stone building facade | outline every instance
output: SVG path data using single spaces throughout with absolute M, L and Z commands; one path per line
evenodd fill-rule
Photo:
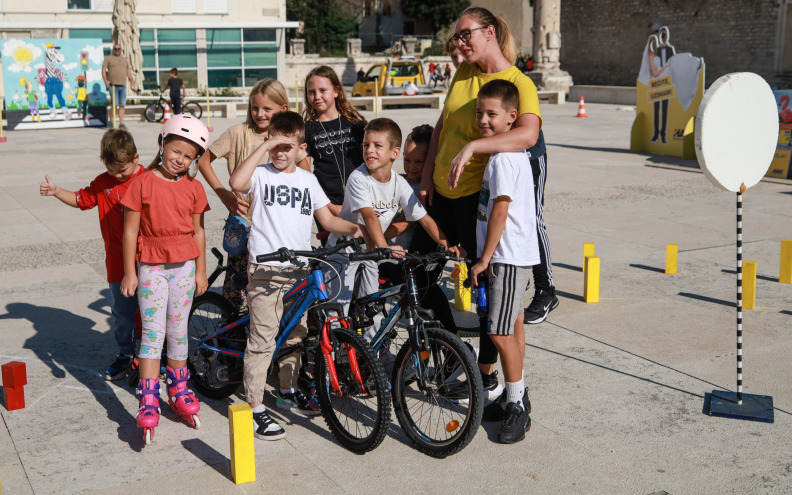
M 568 0 L 561 2 L 561 31 L 563 39 L 561 50 L 561 66 L 573 76 L 575 84 L 634 86 L 640 68 L 642 55 L 648 36 L 664 25 L 669 27 L 671 43 L 679 53 L 688 52 L 705 59 L 707 87 L 725 73 L 746 71 L 761 74 L 773 87 L 792 88 L 792 0 Z

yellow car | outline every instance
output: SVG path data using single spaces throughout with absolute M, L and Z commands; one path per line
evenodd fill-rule
M 417 94 L 432 94 L 432 90 L 428 86 L 422 61 L 414 57 L 387 58 L 387 61 L 373 65 L 353 87 L 351 96 L 372 96 L 376 94 L 382 96 L 403 95 L 408 84 L 413 83 Z

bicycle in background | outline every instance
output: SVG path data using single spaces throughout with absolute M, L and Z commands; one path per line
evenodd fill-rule
M 161 122 L 164 117 L 166 104 L 172 108 L 172 107 L 161 91 L 158 102 L 149 104 L 145 109 L 144 113 L 145 117 L 148 122 Z M 188 114 L 199 119 L 202 117 L 203 109 L 199 103 L 190 101 L 184 101 L 182 105 L 182 114 Z

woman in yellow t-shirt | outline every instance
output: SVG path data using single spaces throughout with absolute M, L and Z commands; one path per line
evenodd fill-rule
M 463 12 L 457 21 L 451 41 L 456 45 L 464 58 L 452 80 L 442 113 L 436 125 L 425 162 L 419 196 L 429 212 L 449 239 L 449 244 L 460 243 L 472 258 L 476 252 L 476 212 L 484 171 L 489 155 L 493 153 L 530 150 L 536 183 L 537 211 L 541 212 L 544 178 L 544 147 L 541 136 L 541 119 L 536 88 L 532 81 L 513 65 L 516 60 L 516 46 L 508 27 L 503 19 L 480 7 L 470 7 Z M 481 86 L 494 79 L 505 79 L 515 84 L 520 92 L 519 115 L 510 132 L 482 139 L 475 120 L 476 97 Z M 534 270 L 538 295 L 537 302 L 542 302 L 548 295 L 551 299 L 547 312 L 558 304 L 554 294 L 550 272 L 549 247 L 543 221 L 538 221 L 540 233 L 542 258 L 541 275 Z M 493 373 L 497 353 L 489 338 L 482 338 L 479 364 L 489 397 L 502 391 Z M 426 249 L 421 243 L 422 236 L 417 236 L 412 245 L 416 249 Z M 531 189 L 526 189 L 525 194 L 531 194 Z

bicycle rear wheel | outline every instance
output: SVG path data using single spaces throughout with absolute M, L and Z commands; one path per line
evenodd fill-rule
M 383 441 L 390 423 L 391 410 L 389 385 L 381 364 L 375 355 L 373 350 L 362 337 L 345 328 L 335 328 L 330 330 L 332 347 L 332 354 L 340 388 L 339 392 L 333 391 L 327 364 L 322 353 L 317 351 L 316 359 L 317 381 L 317 391 L 322 412 L 326 422 L 333 435 L 343 446 L 356 453 L 363 453 L 373 450 Z M 350 356 L 354 353 L 358 363 L 362 385 L 357 380 L 350 363 Z
M 198 119 L 202 118 L 202 107 L 198 104 L 194 102 L 188 102 L 183 105 L 182 113 L 190 115 Z
M 427 350 L 415 352 L 409 341 L 402 348 L 396 358 L 392 377 L 394 410 L 401 427 L 419 450 L 434 457 L 444 457 L 460 451 L 472 440 L 480 424 L 483 411 L 483 388 L 480 374 L 474 358 L 463 342 L 454 335 L 441 328 L 426 328 Z M 425 387 L 420 387 L 417 373 L 419 358 Z
M 145 117 L 148 122 L 159 122 L 163 119 L 164 113 L 164 108 L 161 104 L 157 103 L 152 103 L 147 106 L 145 110 Z
M 188 365 L 191 375 L 191 379 L 196 389 L 206 396 L 215 399 L 227 398 L 239 388 L 239 383 L 229 383 L 231 371 L 239 367 L 242 359 L 238 359 L 205 349 L 197 349 L 197 341 L 213 334 L 223 325 L 232 321 L 236 315 L 233 305 L 221 295 L 214 292 L 206 292 L 193 300 L 188 322 Z M 240 328 L 239 332 L 229 331 L 209 341 L 210 345 L 244 351 L 246 345 L 244 331 Z

